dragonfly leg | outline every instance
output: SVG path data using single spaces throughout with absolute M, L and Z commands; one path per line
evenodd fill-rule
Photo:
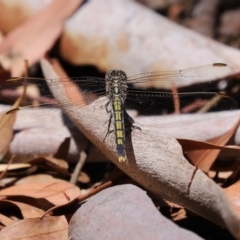
M 130 124 L 132 129 L 136 129 L 141 130 L 141 128 L 137 126 L 132 125 L 135 123 L 135 122 L 132 117 L 129 116 L 125 110 L 125 114 L 127 117 L 127 119 L 129 123 L 129 126 Z
M 137 126 L 132 125 L 131 127 L 132 129 L 136 129 L 141 131 L 141 128 Z
M 105 105 L 106 112 L 109 113 L 111 112 L 111 109 L 108 109 L 108 107 L 110 103 L 110 101 L 108 101 Z M 112 116 L 111 115 L 111 117 L 112 117 Z
M 112 112 L 108 111 L 110 112 L 110 117 L 108 123 L 108 129 L 106 134 L 103 140 L 104 143 L 106 138 L 106 137 L 114 131 L 115 130 L 110 130 L 111 123 L 112 121 L 112 116 L 113 118 Z M 109 103 L 106 104 L 106 108 L 107 110 L 107 106 Z

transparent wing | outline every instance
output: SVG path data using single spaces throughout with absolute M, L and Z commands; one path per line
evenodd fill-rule
M 161 127 L 171 127 L 182 126 L 195 123 L 201 119 L 200 121 L 206 121 L 209 119 L 214 118 L 214 114 L 206 114 L 204 113 L 216 112 L 222 112 L 222 115 L 226 113 L 226 111 L 231 110 L 237 109 L 237 102 L 233 99 L 224 94 L 201 92 L 189 93 L 171 94 L 173 93 L 143 91 L 139 90 L 130 90 L 129 88 L 126 104 L 127 109 L 137 109 L 139 115 L 144 116 L 164 116 L 164 118 L 160 120 L 162 122 L 157 124 L 157 125 Z M 181 119 L 183 115 L 186 115 L 184 123 Z M 204 118 L 198 117 L 203 114 L 204 114 Z M 130 113 L 129 115 L 134 118 Z
M 171 116 L 175 113 L 190 113 L 190 123 L 194 123 L 197 118 L 195 117 L 199 110 L 207 112 L 211 110 L 220 111 L 230 110 L 236 108 L 236 102 L 227 96 L 214 93 L 186 93 L 176 94 L 147 91 L 141 90 L 142 88 L 157 87 L 162 83 L 171 88 L 173 83 L 179 86 L 196 82 L 207 81 L 207 86 L 201 88 L 199 84 L 199 91 L 212 88 L 212 81 L 225 75 L 228 75 L 234 71 L 227 64 L 212 64 L 180 71 L 163 72 L 149 73 L 137 75 L 128 78 L 127 97 L 126 102 L 129 107 L 138 110 L 139 114 L 146 115 L 163 115 L 170 114 L 170 116 L 165 118 L 165 122 L 162 126 L 167 126 L 171 127 L 179 124 L 179 115 Z M 51 128 L 56 128 L 58 122 L 63 125 L 61 111 L 62 107 L 67 108 L 69 103 L 64 101 L 60 103 L 54 98 L 48 88 L 49 84 L 61 94 L 66 95 L 71 101 L 71 105 L 77 108 L 86 106 L 98 99 L 109 94 L 106 90 L 106 82 L 104 79 L 92 77 L 78 77 L 80 78 L 54 79 L 14 78 L 7 81 L 0 87 L 0 94 L 1 102 L 11 104 L 22 94 L 24 87 L 26 87 L 26 92 L 20 108 L 16 109 L 19 119 L 21 119 L 20 128 L 26 128 L 30 127 L 37 128 L 44 128 L 44 132 L 52 134 Z M 0 125 L 7 116 L 15 111 L 10 111 L 0 119 Z M 64 89 L 60 88 L 58 82 L 60 82 Z M 107 102 L 103 97 L 103 105 Z M 140 90 L 136 90 L 138 86 Z
M 10 79 L 0 86 L 0 101 L 6 104 L 11 104 L 19 97 L 23 94 L 25 86 L 26 91 L 22 100 L 22 106 L 16 109 L 8 111 L 0 118 L 0 126 L 6 121 L 10 114 L 17 114 L 17 129 L 36 129 L 38 132 L 50 134 L 61 135 L 61 132 L 57 131 L 57 128 L 66 125 L 70 125 L 70 122 L 66 124 L 62 119 L 62 108 L 68 108 L 68 105 L 71 105 L 72 109 L 86 106 L 92 103 L 96 100 L 106 95 L 105 86 L 105 80 L 98 78 L 85 78 L 58 79 L 67 91 L 63 93 L 63 89 L 59 88 L 59 85 L 56 80 L 52 79 L 17 78 Z M 72 103 L 62 101 L 60 104 L 53 96 L 48 87 L 50 84 L 58 92 L 62 94 L 67 94 Z
M 135 75 L 128 77 L 128 83 L 133 85 L 134 87 L 138 87 L 142 89 L 144 88 L 172 89 L 173 84 L 177 87 L 183 87 L 191 85 L 195 85 L 197 91 L 206 91 L 211 90 L 216 88 L 216 80 L 222 79 L 225 77 L 229 76 L 235 72 L 233 68 L 226 64 L 220 63 L 215 63 L 213 64 L 205 65 L 187 69 L 185 70 L 170 71 L 154 72 L 146 73 Z M 218 85 L 219 89 L 223 89 L 225 84 L 226 83 L 219 83 Z

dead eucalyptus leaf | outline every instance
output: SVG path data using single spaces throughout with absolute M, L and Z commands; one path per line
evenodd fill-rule
M 98 127 L 109 121 L 109 115 L 101 107 L 101 103 L 94 102 L 94 104 L 84 107 L 72 110 L 70 104 L 64 111 L 82 132 L 110 159 L 122 170 L 147 189 L 152 192 L 191 210 L 213 222 L 225 227 L 238 239 L 240 219 L 234 213 L 225 195 L 222 191 L 220 187 L 211 180 L 201 171 L 192 166 L 183 156 L 182 150 L 176 139 L 164 137 L 160 136 L 157 131 L 152 131 L 141 125 L 141 132 L 137 129 L 133 129 L 130 135 L 126 136 L 127 155 L 128 161 L 124 163 L 119 163 L 112 142 L 108 138 L 104 143 L 103 141 L 106 131 L 105 127 Z M 51 91 L 57 100 L 71 103 L 71 99 L 67 97 L 72 95 L 60 82 L 57 91 L 50 86 Z M 51 78 L 55 79 L 59 78 L 48 61 L 42 60 L 41 65 L 46 78 Z
M 216 150 L 210 149 L 207 149 L 203 150 L 189 150 L 188 149 L 187 154 L 193 164 L 205 172 L 208 172 L 210 168 L 216 159 L 220 151 L 221 150 L 214 149 Z M 209 140 L 206 142 L 211 143 L 215 145 L 222 146 L 224 146 L 226 144 L 236 131 L 239 125 L 240 119 L 236 122 L 236 124 L 232 126 L 232 127 L 229 131 L 224 134 Z M 239 150 L 240 152 L 240 147 Z
M 66 240 L 68 237 L 68 224 L 66 219 L 65 216 L 46 216 L 46 217 L 42 219 L 38 218 L 33 218 L 17 221 L 1 230 L 0 233 L 0 239 L 5 240 L 21 239 L 32 240 L 32 239 L 37 240 L 47 239 L 58 240 Z
M 16 0 L 12 2 L 6 1 L 0 1 L 1 6 L 0 13 L 0 30 L 5 34 L 11 31 L 16 27 L 38 12 L 39 11 L 43 9 L 49 4 L 52 2 L 46 1 L 41 1 L 21 0 Z M 17 12 L 19 14 L 13 14 L 14 12 L 16 13 Z
M 18 169 L 27 168 L 31 167 L 31 165 L 26 163 L 12 163 L 11 166 L 10 164 L 8 168 L 8 164 L 0 164 L 0 172 L 5 171 L 6 169 L 10 170 L 14 170 Z
M 236 214 L 239 216 L 240 216 L 240 183 L 239 181 L 237 182 L 236 183 L 232 185 L 227 188 L 223 189 L 226 194 L 228 197 L 234 209 Z
M 23 218 L 32 218 L 41 217 L 43 215 L 44 211 L 39 208 L 37 208 L 29 204 L 16 201 L 10 200 L 1 200 L 0 202 L 0 206 L 10 205 L 10 208 L 17 207 L 21 212 L 23 216 Z
M 43 198 L 50 202 L 51 203 L 58 206 L 63 205 L 64 205 L 70 202 L 81 195 L 81 193 L 78 187 L 69 183 L 65 182 L 39 182 L 37 183 L 21 184 L 6 188 L 0 191 L 0 196 L 26 196 L 38 199 Z
M 8 150 L 11 139 L 12 141 L 13 134 L 13 130 L 11 130 L 15 121 L 16 114 L 10 114 L 6 121 L 0 125 L 0 161 L 4 157 Z M 1 118 L 3 114 L 0 114 L 0 118 Z
M 111 69 L 123 69 L 129 76 L 140 73 L 181 69 L 205 64 L 211 62 L 225 62 L 232 66 L 236 71 L 240 70 L 240 54 L 238 49 L 231 48 L 196 33 L 190 30 L 178 25 L 141 5 L 135 1 L 127 0 L 118 1 L 100 0 L 93 0 L 86 3 L 83 8 L 79 9 L 66 23 L 63 30 L 63 35 L 60 41 L 60 49 L 62 56 L 70 62 L 76 65 L 92 64 L 102 71 L 106 72 Z M 159 87 L 163 87 L 164 82 L 159 82 Z M 98 13 L 96 22 L 96 12 Z
M 15 221 L 10 218 L 2 214 L 0 214 L 0 219 L 1 225 L 2 223 L 5 227 L 6 226 L 10 225 L 14 223 L 14 222 Z
M 70 2 L 65 0 L 55 0 L 44 9 L 31 18 L 24 22 L 16 28 L 11 31 L 6 37 L 3 41 L 0 46 L 0 61 L 3 67 L 11 71 L 12 76 L 19 76 L 23 73 L 24 67 L 23 60 L 26 59 L 28 60 L 30 66 L 34 63 L 36 63 L 40 58 L 47 50 L 51 48 L 54 42 L 61 32 L 63 23 L 66 18 L 73 13 L 76 9 L 82 2 L 81 0 L 75 0 Z
M 35 165 L 41 168 L 52 169 L 66 176 L 70 176 L 70 174 L 67 169 L 68 169 L 68 165 L 66 161 L 61 159 L 54 158 L 50 156 L 45 156 L 47 157 L 40 157 L 32 159 L 31 159 L 25 162 L 34 165 Z
M 47 183 L 54 182 L 68 182 L 64 180 L 59 178 L 55 178 L 51 175 L 47 174 L 37 174 L 28 176 L 22 178 L 17 181 L 16 180 L 16 185 L 19 184 L 26 184 L 34 182 L 34 183 L 41 182 L 49 182 Z

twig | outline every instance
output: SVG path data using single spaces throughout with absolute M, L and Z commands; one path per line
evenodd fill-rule
M 75 184 L 77 183 L 78 179 L 78 177 L 86 160 L 87 156 L 87 155 L 83 150 L 80 154 L 78 163 L 77 164 L 71 177 L 70 182 L 70 183 Z

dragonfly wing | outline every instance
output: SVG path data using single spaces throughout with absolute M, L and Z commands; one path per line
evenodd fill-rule
M 37 106 L 31 105 L 33 106 L 28 106 L 24 107 L 14 108 L 5 112 L 6 113 L 2 115 L 0 119 L 0 127 L 4 127 L 5 126 L 3 124 L 7 121 L 11 114 L 16 114 L 16 121 L 14 126 L 14 130 L 18 130 L 31 129 L 37 131 L 38 133 L 49 134 L 62 135 L 60 131 L 59 133 L 57 130 L 63 128 L 64 124 L 62 118 L 62 113 L 61 109 L 54 108 L 50 107 L 48 109 L 47 105 L 41 106 Z
M 0 88 L 0 92 L 1 100 L 6 103 L 11 103 L 21 96 L 23 96 L 21 101 L 24 106 L 6 112 L 0 119 L 0 127 L 4 123 L 11 114 L 17 114 L 17 119 L 19 119 L 17 126 L 18 129 L 33 128 L 43 133 L 52 134 L 56 133 L 59 134 L 59 131 L 54 131 L 64 125 L 65 125 L 62 120 L 62 113 L 61 109 L 66 109 L 71 106 L 71 110 L 87 106 L 106 94 L 105 91 L 105 84 L 104 79 L 92 78 L 59 79 L 64 87 L 65 88 L 60 88 L 58 83 L 53 79 L 43 80 L 45 79 L 23 78 L 16 78 L 5 82 Z M 68 101 L 61 101 L 61 103 L 56 100 L 48 88 L 49 85 L 55 89 L 55 92 L 62 94 L 67 95 Z
M 163 127 L 173 127 L 190 124 L 194 123 L 200 119 L 198 116 L 204 113 L 214 111 L 219 111 L 223 112 L 229 110 L 233 110 L 237 108 L 237 104 L 235 100 L 225 95 L 216 93 L 206 93 L 202 92 L 196 93 L 183 93 L 179 94 L 163 93 L 156 92 L 134 91 L 129 91 L 127 97 L 126 104 L 129 108 L 133 108 L 138 110 L 139 115 L 148 116 L 164 116 L 163 122 L 159 123 Z M 185 114 L 189 115 L 186 122 L 179 121 L 180 117 Z M 206 116 L 200 121 L 204 121 L 215 116 L 207 113 Z
M 171 89 L 173 85 L 177 87 L 185 87 L 191 85 L 197 85 L 197 91 L 208 91 L 216 88 L 216 80 L 222 79 L 234 73 L 234 69 L 230 66 L 226 64 L 218 63 L 213 63 L 215 64 L 210 64 L 196 67 L 183 70 L 172 71 L 154 72 L 140 74 L 128 77 L 128 84 L 132 84 L 135 88 L 136 87 L 143 89 L 150 88 L 154 88 Z M 218 88 L 222 90 L 226 87 L 226 82 L 221 82 L 217 84 Z

